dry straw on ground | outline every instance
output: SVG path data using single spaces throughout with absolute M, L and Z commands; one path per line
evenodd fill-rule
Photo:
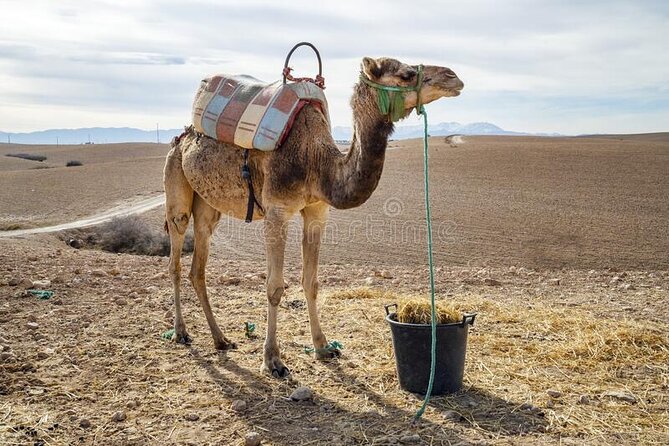
M 439 299 L 440 303 L 453 302 L 455 307 L 480 314 L 470 333 L 464 393 L 434 399 L 434 412 L 455 411 L 462 420 L 480 429 L 510 434 L 543 432 L 561 436 L 592 439 L 599 438 L 604 445 L 616 437 L 624 443 L 641 439 L 643 444 L 662 444 L 669 439 L 669 414 L 666 409 L 669 399 L 669 339 L 662 327 L 650 322 L 596 318 L 587 311 L 558 308 L 536 308 L 516 303 L 497 303 L 476 294 Z M 343 298 L 359 303 L 358 312 L 375 305 L 369 302 L 371 290 L 363 289 L 346 289 L 330 294 L 330 298 Z M 386 376 L 387 381 L 376 384 L 379 388 L 393 388 L 395 379 L 394 370 L 379 375 L 377 363 L 369 362 L 365 374 Z M 376 291 L 379 296 L 401 300 L 402 296 Z M 394 402 L 400 405 L 401 394 L 392 391 Z M 429 306 L 429 296 L 423 296 L 424 305 Z M 358 291 L 361 299 L 354 298 Z

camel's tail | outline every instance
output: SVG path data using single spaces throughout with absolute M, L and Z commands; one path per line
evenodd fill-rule
M 169 228 L 167 220 L 165 220 L 164 225 L 164 229 L 165 233 L 169 234 Z

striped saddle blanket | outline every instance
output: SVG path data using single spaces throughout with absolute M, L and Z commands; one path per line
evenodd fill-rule
M 207 78 L 202 81 L 193 103 L 193 123 L 196 130 L 212 138 L 247 149 L 257 149 L 270 152 L 281 146 L 289 133 L 295 117 L 305 104 L 310 103 L 318 107 L 329 123 L 329 114 L 326 99 L 322 89 L 310 82 L 300 82 L 283 84 L 280 80 L 269 85 L 247 75 L 226 75 L 222 74 Z

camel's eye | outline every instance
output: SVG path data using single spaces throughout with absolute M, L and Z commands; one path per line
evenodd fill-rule
M 400 78 L 405 81 L 409 81 L 413 79 L 415 77 L 416 73 L 416 72 L 412 70 L 413 71 L 409 71 L 403 72 L 400 76 Z

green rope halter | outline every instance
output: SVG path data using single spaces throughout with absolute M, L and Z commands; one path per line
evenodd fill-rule
M 360 76 L 361 81 L 377 90 L 377 101 L 379 110 L 382 115 L 388 115 L 391 121 L 395 122 L 404 117 L 405 111 L 404 105 L 406 93 L 415 91 L 417 94 L 417 100 L 416 111 L 419 116 L 422 112 L 422 106 L 420 92 L 423 81 L 423 65 L 418 65 L 417 70 L 417 81 L 415 86 L 401 87 L 403 86 L 388 86 L 372 81 L 365 75 L 361 73 Z

